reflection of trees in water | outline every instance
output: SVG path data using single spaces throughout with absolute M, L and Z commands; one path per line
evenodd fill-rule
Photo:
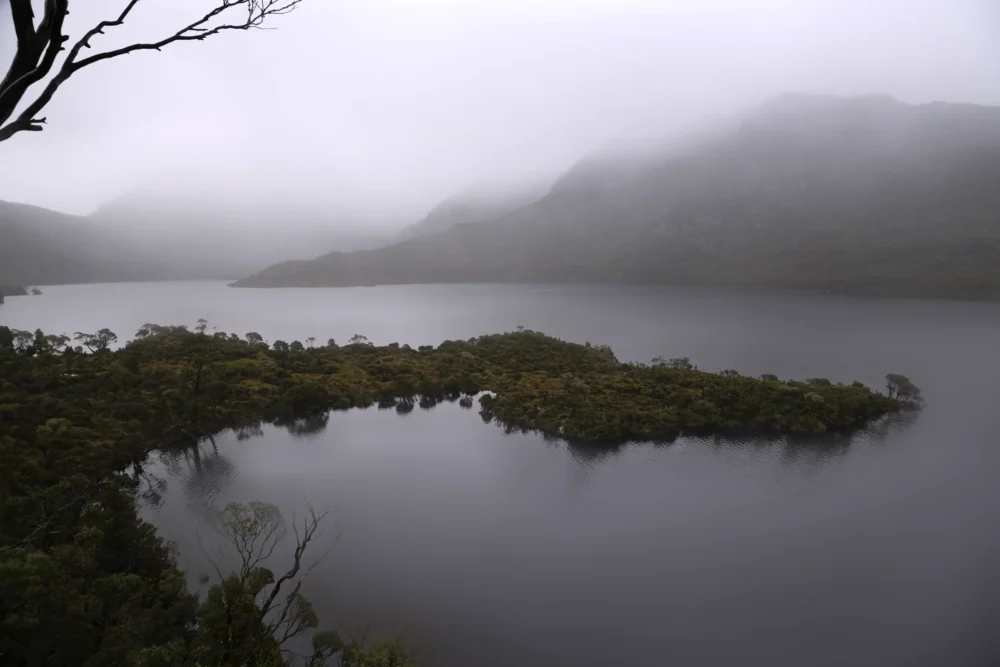
M 232 429 L 238 441 L 245 441 L 263 435 L 263 421 L 257 421 Z
M 882 442 L 911 428 L 923 414 L 921 411 L 905 411 L 886 415 L 870 424 L 859 432 L 876 443 Z
M 148 471 L 145 467 L 143 463 L 137 461 L 132 463 L 132 470 L 131 475 L 133 480 L 136 484 L 136 493 L 141 502 L 153 507 L 159 507 L 163 502 L 163 496 L 166 492 L 168 484 L 166 478 Z
M 725 457 L 738 453 L 759 461 L 779 461 L 782 466 L 808 470 L 821 468 L 844 458 L 854 444 L 861 441 L 877 445 L 909 429 L 920 416 L 920 412 L 904 412 L 885 416 L 856 431 L 810 435 L 771 436 L 762 434 L 686 435 L 683 440 Z M 214 439 L 210 436 L 200 441 L 161 451 L 153 455 L 168 473 L 165 477 L 149 471 L 147 465 L 133 463 L 132 476 L 136 483 L 138 498 L 154 507 L 162 504 L 169 478 L 181 479 L 188 502 L 200 512 L 209 511 L 220 493 L 235 475 L 236 468 L 232 460 L 220 453 Z M 566 449 L 574 461 L 586 468 L 619 456 L 631 447 L 667 449 L 678 441 L 677 436 L 648 441 L 622 441 L 601 442 L 568 440 L 507 424 L 480 412 L 484 423 L 492 423 L 507 434 L 529 434 L 539 438 L 548 446 Z M 313 438 L 328 428 L 330 411 L 317 414 L 275 419 L 272 423 L 285 429 L 294 438 Z M 442 401 L 454 402 L 451 396 L 439 400 L 395 399 L 379 408 L 395 407 L 397 413 L 405 416 L 419 404 L 422 409 L 430 409 Z M 231 430 L 238 442 L 264 435 L 263 422 L 254 422 Z
M 753 459 L 779 461 L 783 467 L 817 469 L 843 459 L 856 442 L 880 443 L 908 429 L 919 417 L 920 412 L 903 412 L 885 416 L 860 429 L 814 435 L 805 434 L 773 435 L 754 433 L 714 435 L 685 434 L 684 440 L 697 443 L 721 455 L 741 453 Z M 668 448 L 677 442 L 678 436 L 667 437 L 644 441 L 628 440 L 601 441 L 569 440 L 508 424 L 485 413 L 480 413 L 484 423 L 493 423 L 507 434 L 533 434 L 550 446 L 565 447 L 575 461 L 590 466 L 618 456 L 631 447 Z
M 232 460 L 220 453 L 214 438 L 210 436 L 200 442 L 159 452 L 158 457 L 171 479 L 181 479 L 182 487 L 189 504 L 200 514 L 205 514 L 214 506 L 216 498 L 235 475 L 236 467 Z M 162 479 L 157 489 L 161 495 L 166 492 L 167 485 L 166 479 Z
M 319 413 L 311 414 L 304 416 L 284 417 L 276 419 L 273 423 L 276 426 L 285 428 L 289 434 L 295 439 L 304 438 L 312 438 L 324 432 L 328 426 L 330 415 L 330 411 L 326 411 Z
M 784 436 L 762 435 L 700 437 L 695 439 L 698 444 L 717 455 L 725 457 L 738 455 L 755 462 L 776 463 L 783 469 L 807 472 L 820 470 L 844 458 L 858 434 L 854 433 L 828 433 L 814 436 Z

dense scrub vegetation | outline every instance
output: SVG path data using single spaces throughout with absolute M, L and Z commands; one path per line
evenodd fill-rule
M 483 417 L 564 437 L 592 439 L 645 438 L 693 429 L 757 428 L 766 430 L 812 432 L 853 427 L 919 400 L 918 390 L 902 376 L 892 376 L 891 396 L 817 379 L 798 382 L 743 377 L 731 370 L 719 375 L 696 370 L 686 360 L 656 361 L 651 365 L 619 363 L 608 347 L 573 344 L 525 331 L 415 348 L 393 344 L 376 348 L 359 334 L 346 345 L 275 341 L 269 346 L 260 335 L 208 334 L 206 321 L 194 330 L 146 325 L 131 342 L 116 350 L 114 332 L 77 333 L 74 338 L 0 329 L 0 663 L 7 665 L 187 665 L 274 664 L 282 658 L 257 601 L 262 586 L 272 585 L 276 576 L 247 569 L 230 577 L 219 571 L 220 581 L 201 603 L 189 593 L 168 549 L 135 512 L 133 476 L 152 449 L 188 442 L 227 427 L 321 415 L 328 410 L 372 405 L 404 412 L 451 399 L 471 408 L 473 395 L 489 390 L 480 400 Z M 396 644 L 366 649 L 321 632 L 317 665 L 342 647 L 345 664 L 403 665 L 409 660 Z M 246 621 L 238 628 L 267 660 L 220 647 L 233 643 L 231 619 L 242 610 Z M 307 630 L 318 622 L 305 612 Z

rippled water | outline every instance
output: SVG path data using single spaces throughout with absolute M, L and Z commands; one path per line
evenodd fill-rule
M 176 543 L 194 586 L 206 565 L 196 536 L 211 549 L 211 533 L 202 520 L 205 507 L 231 500 L 261 499 L 280 504 L 289 517 L 303 499 L 332 508 L 328 538 L 339 534 L 328 559 L 313 573 L 308 592 L 323 620 L 348 631 L 406 635 L 430 665 L 463 665 L 994 665 L 1000 654 L 995 628 L 1000 608 L 1000 523 L 998 519 L 1000 444 L 996 384 L 1000 375 L 1000 305 L 702 290 L 502 286 L 426 286 L 323 290 L 232 290 L 214 282 L 47 288 L 45 296 L 10 299 L 0 309 L 0 324 L 60 332 L 109 327 L 126 335 L 145 322 L 192 323 L 202 316 L 223 331 L 258 331 L 268 339 L 345 338 L 361 332 L 376 342 L 426 343 L 525 326 L 577 341 L 611 344 L 621 359 L 647 360 L 656 355 L 687 356 L 703 367 L 878 384 L 886 371 L 905 373 L 924 389 L 929 407 L 914 419 L 877 424 L 861 435 L 799 441 L 699 439 L 607 449 L 574 447 L 532 435 L 506 433 L 454 404 L 404 415 L 374 410 L 333 413 L 327 420 L 264 427 L 259 433 L 226 433 L 192 451 L 154 456 L 146 470 L 148 486 L 159 496 L 143 510 Z

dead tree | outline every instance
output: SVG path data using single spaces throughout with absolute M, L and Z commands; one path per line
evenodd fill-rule
M 42 0 L 43 11 L 41 20 L 36 23 L 33 0 L 9 0 L 11 15 L 17 46 L 6 74 L 0 83 L 0 141 L 4 141 L 23 131 L 40 132 L 48 119 L 40 114 L 61 86 L 79 70 L 103 61 L 141 51 L 159 50 L 176 42 L 200 41 L 226 31 L 262 29 L 271 17 L 287 14 L 295 9 L 302 0 L 213 0 L 214 6 L 199 18 L 154 42 L 135 43 L 119 48 L 84 56 L 84 50 L 92 48 L 91 41 L 106 30 L 121 27 L 141 0 L 122 0 L 125 6 L 117 17 L 102 21 L 82 35 L 70 48 L 59 65 L 60 54 L 71 40 L 64 30 L 64 20 L 69 11 L 69 0 Z

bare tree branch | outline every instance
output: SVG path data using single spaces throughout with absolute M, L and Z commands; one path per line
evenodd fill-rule
M 271 17 L 288 14 L 296 8 L 302 0 L 216 0 L 218 4 L 197 20 L 157 41 L 137 43 L 80 59 L 81 50 L 91 48 L 91 40 L 108 29 L 123 25 L 140 0 L 129 0 L 117 18 L 102 21 L 85 33 L 72 47 L 55 74 L 35 98 L 14 119 L 9 121 L 28 90 L 50 73 L 67 37 L 62 34 L 63 20 L 68 11 L 68 0 L 45 0 L 45 14 L 36 31 L 34 27 L 31 0 L 10 0 L 18 47 L 6 76 L 0 84 L 0 143 L 21 131 L 41 131 L 47 119 L 39 115 L 61 86 L 76 72 L 95 63 L 140 51 L 157 50 L 176 42 L 200 41 L 223 32 L 266 28 L 265 23 Z M 231 15 L 236 16 L 240 6 L 246 11 L 240 18 L 229 23 L 224 19 Z
M 284 584 L 298 575 L 301 570 L 303 556 L 310 543 L 316 538 L 322 521 L 329 513 L 328 509 L 318 515 L 310 504 L 306 502 L 306 515 L 303 519 L 302 531 L 300 535 L 297 523 L 293 522 L 293 528 L 296 538 L 296 545 L 293 556 L 293 566 L 277 579 L 267 599 L 261 607 L 260 618 L 263 623 L 265 618 L 275 607 L 275 602 Z M 319 561 L 309 566 L 292 591 L 291 596 L 297 594 L 302 582 Z M 282 610 L 278 623 L 282 622 L 289 612 L 287 603 Z M 286 600 L 292 598 L 286 596 Z

